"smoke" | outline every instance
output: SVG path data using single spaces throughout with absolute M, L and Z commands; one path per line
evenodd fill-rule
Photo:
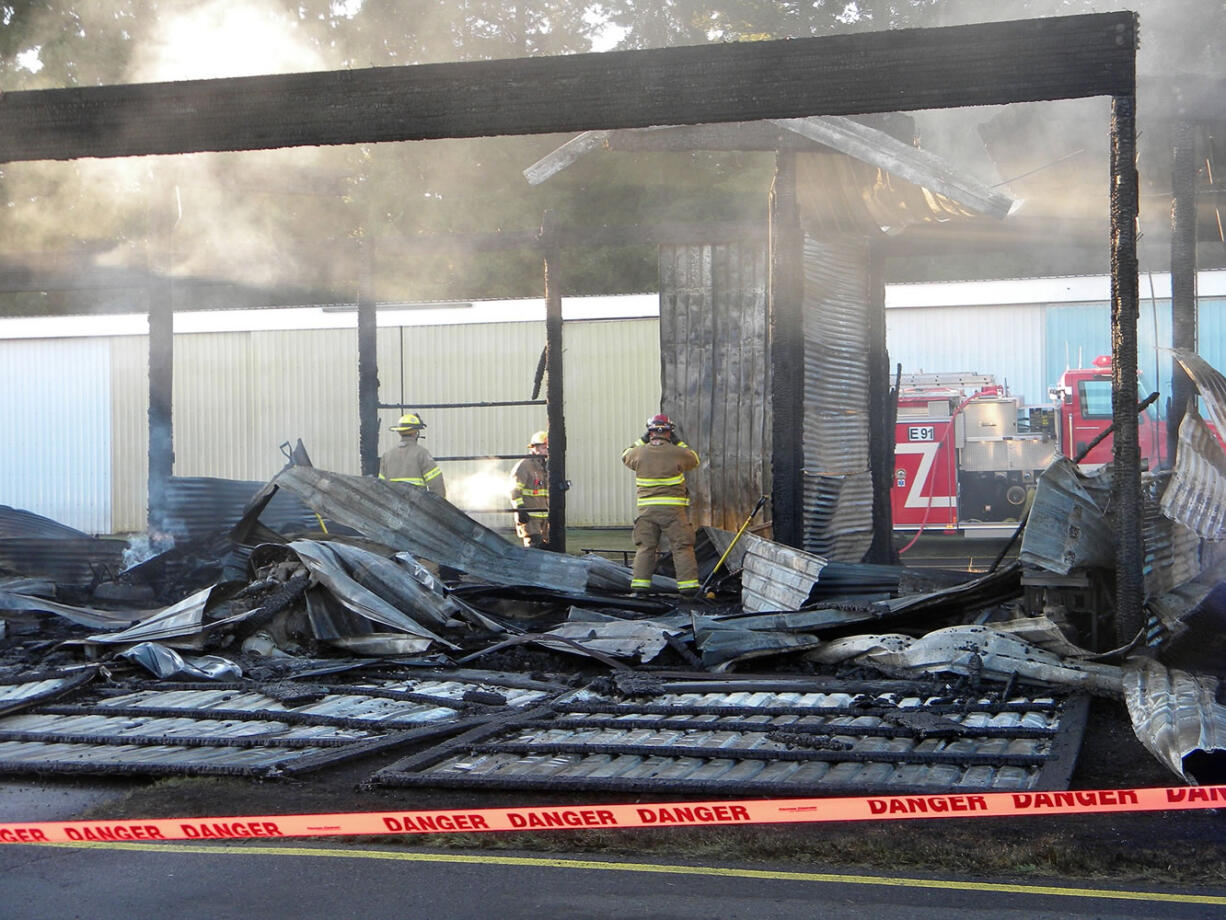
M 481 461 L 474 472 L 457 477 L 447 476 L 447 497 L 450 502 L 460 508 L 478 511 L 510 507 L 510 494 L 513 484 L 513 480 L 509 472 L 498 461 Z

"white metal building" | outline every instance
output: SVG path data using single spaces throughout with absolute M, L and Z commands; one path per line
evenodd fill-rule
M 148 325 L 145 315 L 0 320 L 0 504 L 32 511 L 91 534 L 130 533 L 145 530 L 148 433 Z M 285 309 L 176 313 L 173 405 L 175 474 L 266 482 L 285 464 L 279 445 L 301 438 L 317 467 L 358 474 L 357 317 L 354 309 Z M 908 372 L 969 371 L 993 374 L 1030 404 L 1040 404 L 1065 368 L 1110 352 L 1109 278 L 1100 276 L 886 286 L 887 337 L 891 363 Z M 657 295 L 563 299 L 564 381 L 568 435 L 568 521 L 574 526 L 629 526 L 633 514 L 632 478 L 618 458 L 660 404 L 660 360 Z M 422 404 L 529 400 L 544 339 L 544 302 L 538 300 L 486 302 L 428 308 L 381 306 L 377 319 L 381 403 Z M 546 427 L 545 406 L 421 410 L 428 426 L 425 444 L 436 457 L 520 452 L 533 431 Z M 1169 393 L 1170 276 L 1142 274 L 1139 338 L 1143 383 Z M 443 462 L 452 502 L 465 509 L 504 507 L 511 461 Z M 1198 281 L 1201 354 L 1215 367 L 1226 368 L 1226 271 L 1205 271 Z M 394 410 L 381 416 L 381 451 L 394 444 Z M 477 515 L 485 523 L 507 525 L 506 515 Z

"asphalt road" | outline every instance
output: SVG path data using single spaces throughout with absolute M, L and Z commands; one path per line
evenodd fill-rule
M 178 844 L 0 846 L 0 872 L 4 880 L 0 920 L 142 920 L 220 920 L 260 918 L 399 920 L 418 917 L 433 920 L 530 920 L 573 918 L 623 920 L 795 920 L 799 917 L 887 920 L 1100 918 L 1202 918 L 1226 915 L 1226 890 L 1217 892 L 1026 881 L 884 877 L 828 871 L 663 863 L 638 863 L 501 852 L 433 852 L 326 843 L 287 846 Z

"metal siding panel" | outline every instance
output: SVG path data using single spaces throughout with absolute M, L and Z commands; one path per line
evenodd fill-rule
M 965 371 L 994 375 L 999 383 L 1008 383 L 1011 392 L 1029 405 L 1046 404 L 1048 386 L 1055 383 L 1059 374 L 1049 379 L 1050 363 L 1045 371 L 1043 359 L 1043 308 L 1039 305 L 1002 305 L 987 307 L 945 307 L 886 310 L 887 340 L 891 370 L 901 362 L 904 373 L 935 373 Z
M 110 353 L 107 341 L 98 339 L 0 341 L 0 430 L 20 433 L 20 437 L 0 438 L 0 503 L 39 514 L 91 534 L 111 533 L 111 452 Z
M 1211 365 L 1220 371 L 1226 372 L 1226 299 L 1201 299 L 1199 303 L 1197 352 Z
M 142 533 L 147 529 L 148 432 L 148 336 L 122 336 L 109 339 L 111 356 L 112 446 L 112 528 L 115 533 Z
M 242 458 L 242 479 L 267 480 L 282 468 L 285 461 L 278 445 L 301 438 L 315 466 L 355 475 L 359 473 L 357 391 L 357 334 L 355 329 L 252 332 L 248 343 L 249 379 L 246 395 L 251 428 L 245 444 L 232 447 Z
M 244 455 L 258 438 L 250 417 L 248 391 L 251 386 L 251 333 L 209 333 L 174 336 L 173 423 L 175 459 L 174 474 L 178 476 L 206 476 L 241 480 L 261 477 L 248 474 Z
M 566 394 L 568 437 L 567 475 L 575 485 L 567 494 L 568 522 L 573 526 L 629 526 L 634 513 L 633 474 L 620 463 L 621 451 L 639 435 L 644 421 L 660 404 L 660 341 L 658 320 L 654 319 L 568 322 L 564 325 Z
M 804 298 L 803 307 L 804 363 L 803 479 L 804 497 L 804 549 L 835 561 L 860 562 L 872 539 L 872 490 L 869 472 L 868 341 L 868 247 L 864 244 L 831 243 L 806 237 L 804 245 Z

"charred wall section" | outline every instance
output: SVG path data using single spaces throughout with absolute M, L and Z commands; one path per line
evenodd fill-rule
M 761 240 L 713 245 L 667 245 L 659 247 L 662 410 L 680 422 L 683 436 L 705 462 L 689 478 L 692 522 L 736 531 L 760 497 L 769 490 L 771 439 L 770 365 L 766 331 L 766 250 Z

